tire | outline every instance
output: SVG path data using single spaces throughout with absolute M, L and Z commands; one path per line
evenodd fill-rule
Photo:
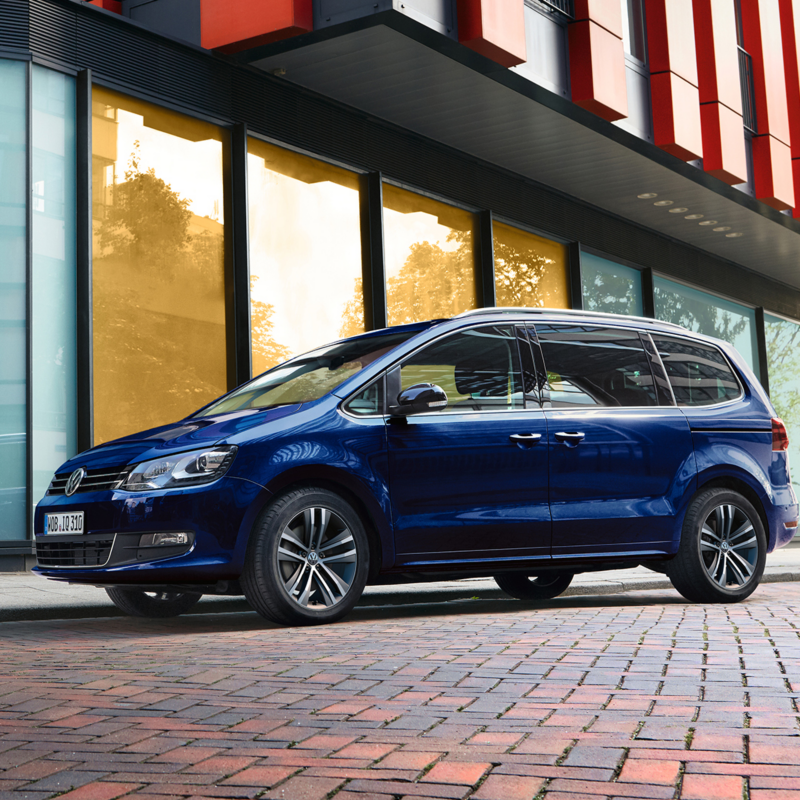
M 676 590 L 688 600 L 701 603 L 739 602 L 750 596 L 757 587 L 762 576 L 766 560 L 767 540 L 761 519 L 753 505 L 738 492 L 722 488 L 713 488 L 700 492 L 691 502 L 684 521 L 678 553 L 668 564 L 667 574 Z
M 247 600 L 259 614 L 270 621 L 285 625 L 315 625 L 337 621 L 351 611 L 362 594 L 369 571 L 369 547 L 366 533 L 358 513 L 342 497 L 327 489 L 307 487 L 291 491 L 275 500 L 257 521 L 251 534 L 241 584 Z
M 116 606 L 130 616 L 154 618 L 165 618 L 174 617 L 184 613 L 192 608 L 202 597 L 202 593 L 168 591 L 156 588 L 151 591 L 118 587 L 107 587 L 105 591 Z
M 546 600 L 554 598 L 563 593 L 569 586 L 574 576 L 572 572 L 557 572 L 553 571 L 532 575 L 520 573 L 505 573 L 494 576 L 494 580 L 503 591 L 515 598 L 523 600 Z

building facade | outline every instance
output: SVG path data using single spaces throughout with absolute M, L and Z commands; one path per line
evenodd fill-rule
M 491 305 L 578 308 L 657 317 L 733 342 L 764 382 L 800 453 L 800 0 L 121 0 L 0 0 L 0 569 L 22 568 L 31 555 L 31 514 L 59 464 L 78 451 L 132 432 L 177 420 L 280 360 L 341 336 Z

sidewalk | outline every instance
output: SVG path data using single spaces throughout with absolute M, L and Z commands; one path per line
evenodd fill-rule
M 30 573 L 0 574 L 0 621 L 58 619 L 78 619 L 100 617 L 125 616 L 110 601 L 104 590 L 95 587 L 72 585 L 43 579 Z M 364 607 L 439 603 L 469 599 L 509 599 L 491 579 L 470 579 L 458 581 L 367 587 L 358 606 Z M 671 584 L 665 576 L 640 567 L 633 569 L 578 574 L 564 596 L 612 595 L 624 592 L 671 589 Z M 800 581 L 800 542 L 794 543 L 768 556 L 763 583 L 772 583 Z M 191 613 L 240 613 L 252 611 L 244 598 L 205 596 Z

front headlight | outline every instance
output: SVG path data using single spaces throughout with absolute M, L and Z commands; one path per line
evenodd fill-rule
M 162 458 L 143 462 L 135 466 L 119 488 L 128 491 L 141 491 L 170 488 L 209 483 L 218 479 L 227 471 L 234 458 L 238 448 L 235 446 L 222 445 L 166 456 Z

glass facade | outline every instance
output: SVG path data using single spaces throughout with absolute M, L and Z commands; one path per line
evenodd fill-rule
M 34 506 L 44 494 L 55 470 L 76 452 L 76 331 L 75 152 L 75 78 L 34 65 L 32 69 L 32 203 L 31 336 L 31 412 L 32 499 Z
M 225 277 L 223 148 L 227 148 L 227 134 L 217 127 L 95 86 L 92 97 L 94 401 L 94 439 L 99 443 L 141 430 L 179 420 L 227 390 L 227 337 Z
M 758 376 L 759 370 L 755 315 L 755 311 L 750 308 L 657 276 L 654 281 L 655 315 L 657 319 L 679 324 L 693 331 L 718 338 L 733 344 Z
M 494 221 L 493 233 L 496 305 L 511 307 L 534 307 L 569 308 L 568 275 L 568 255 L 566 246 L 522 230 Z
M 789 436 L 790 463 L 793 467 L 792 480 L 796 488 L 800 488 L 800 323 L 765 314 L 765 332 L 769 377 L 770 397 L 779 417 L 785 422 Z
M 476 219 L 472 213 L 385 183 L 383 188 L 384 242 L 388 323 L 394 325 L 450 316 L 478 307 L 474 243 Z
M 252 138 L 248 142 L 248 188 L 250 259 L 252 372 L 256 375 L 290 357 L 313 349 L 327 342 L 364 331 L 359 175 Z
M 0 514 L 0 541 L 26 539 L 26 494 L 27 476 L 26 457 L 27 401 L 26 369 L 27 357 L 26 330 L 26 94 L 27 64 L 0 59 L 0 384 Z
M 581 253 L 581 275 L 584 310 L 642 316 L 643 308 L 641 273 L 637 270 L 588 253 Z

